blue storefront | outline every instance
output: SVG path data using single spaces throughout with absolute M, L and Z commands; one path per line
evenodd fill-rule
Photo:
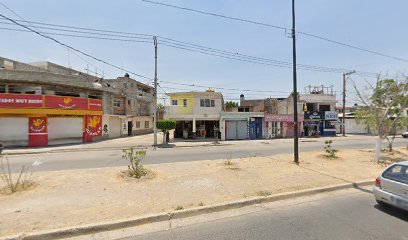
M 252 139 L 262 139 L 263 137 L 262 129 L 263 125 L 263 119 L 261 118 L 251 118 L 249 122 L 249 138 Z
M 337 112 L 333 111 L 323 111 L 319 112 L 316 111 L 312 112 L 306 112 L 304 115 L 304 132 L 305 136 L 335 136 L 336 134 L 336 124 L 338 120 L 338 116 Z

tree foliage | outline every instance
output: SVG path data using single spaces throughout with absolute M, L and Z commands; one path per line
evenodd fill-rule
M 385 79 L 383 80 L 377 80 L 376 84 L 371 86 L 372 94 L 365 96 L 355 87 L 359 99 L 365 106 L 359 108 L 356 112 L 356 117 L 357 123 L 363 123 L 373 131 L 378 137 L 376 156 L 376 160 L 379 161 L 379 150 L 381 150 L 381 144 L 385 138 L 388 142 L 388 147 L 391 152 L 396 132 L 398 130 L 408 126 L 408 120 L 406 114 L 408 106 L 408 80 L 398 81 L 391 79 Z
M 167 132 L 168 131 L 176 128 L 176 121 L 170 120 L 158 120 L 157 123 L 157 128 L 163 131 L 163 132 Z
M 225 105 L 227 108 L 238 107 L 238 103 L 233 101 L 227 101 L 225 104 Z

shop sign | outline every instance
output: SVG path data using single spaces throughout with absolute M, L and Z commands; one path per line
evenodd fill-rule
M 326 111 L 325 114 L 325 120 L 338 120 L 338 113 L 335 111 Z
M 294 120 L 294 116 L 291 114 L 269 114 L 265 115 L 265 121 L 270 122 L 293 122 Z M 304 119 L 303 115 L 298 115 L 298 121 L 303 121 Z
M 102 116 L 94 115 L 87 115 L 86 118 L 86 130 L 85 128 L 86 134 L 89 138 L 90 137 L 102 136 L 102 131 L 103 133 L 102 126 Z
M 311 113 L 305 113 L 305 119 L 310 120 L 318 120 L 322 119 L 321 114 L 320 116 L 319 112 L 313 112 Z
M 36 95 L 16 94 L 0 94 L 0 107 L 21 108 L 41 108 L 43 104 L 43 100 L 41 95 Z
M 30 117 L 29 120 L 29 134 L 47 133 L 47 121 L 46 117 Z
M 70 96 L 65 97 L 53 96 L 45 96 L 45 107 L 48 108 L 54 108 L 70 110 L 73 109 L 88 109 L 88 99 L 84 98 L 68 97 Z
M 102 111 L 102 100 L 96 99 L 89 99 L 89 109 L 91 110 Z

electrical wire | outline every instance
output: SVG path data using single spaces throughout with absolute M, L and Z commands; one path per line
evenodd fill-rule
M 273 28 L 286 31 L 288 31 L 291 29 L 284 27 L 270 24 L 252 20 L 224 15 L 211 12 L 208 12 L 190 8 L 164 3 L 156 1 L 146 0 L 140 0 L 140 1 L 151 4 L 163 6 L 176 9 L 207 15 L 220 18 L 232 20 L 246 23 L 253 24 L 265 27 Z M 408 59 L 397 57 L 371 50 L 345 43 L 339 42 L 341 41 L 332 40 L 328 38 L 305 32 L 297 31 L 297 34 L 301 34 L 306 36 L 329 42 L 335 44 L 361 51 L 392 59 L 408 63 Z

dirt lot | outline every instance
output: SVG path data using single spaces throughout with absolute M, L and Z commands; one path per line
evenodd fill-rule
M 29 190 L 21 191 L 11 195 L 0 194 L 0 236 L 100 222 L 174 210 L 181 207 L 186 208 L 196 207 L 202 204 L 207 205 L 254 196 L 277 193 L 358 181 L 375 179 L 385 165 L 371 162 L 373 153 L 366 150 L 352 150 L 338 154 L 340 158 L 331 160 L 321 157 L 322 152 L 312 152 L 302 153 L 300 166 L 293 164 L 291 155 L 276 155 L 269 157 L 255 157 L 240 159 L 231 159 L 232 165 L 227 165 L 224 159 L 213 161 L 188 162 L 154 165 L 148 167 L 157 174 L 153 179 L 145 179 L 139 180 L 121 177 L 119 173 L 125 168 L 111 168 L 35 173 L 31 178 L 37 185 Z M 407 158 L 408 150 L 400 149 L 400 153 L 385 156 L 390 159 L 397 159 L 402 160 Z

